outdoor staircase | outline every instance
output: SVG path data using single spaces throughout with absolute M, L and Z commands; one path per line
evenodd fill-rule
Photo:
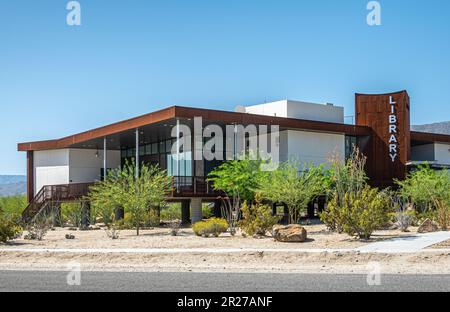
M 49 186 L 45 186 L 40 190 L 22 213 L 22 220 L 24 223 L 28 223 L 32 222 L 34 218 L 51 204 L 60 204 L 66 202 L 75 202 L 83 200 L 87 196 L 89 192 L 89 187 L 93 185 L 93 183 L 79 183 L 77 184 L 53 185 Z

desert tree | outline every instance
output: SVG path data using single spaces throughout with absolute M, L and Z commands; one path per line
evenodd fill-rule
M 157 166 L 150 166 L 142 164 L 139 171 L 139 175 L 136 174 L 136 170 L 134 162 L 127 162 L 122 168 L 110 171 L 105 180 L 97 183 L 91 188 L 89 197 L 96 207 L 101 207 L 103 216 L 112 215 L 117 207 L 123 207 L 126 213 L 130 214 L 130 219 L 136 230 L 136 234 L 139 235 L 140 229 L 147 219 L 148 213 L 152 207 L 158 207 L 165 204 L 165 199 L 170 190 L 171 181 L 166 172 Z
M 286 162 L 281 164 L 277 170 L 268 173 L 267 176 L 260 180 L 258 191 L 262 196 L 265 199 L 275 203 L 284 203 L 288 206 L 290 218 L 290 222 L 296 224 L 298 222 L 302 212 L 307 208 L 308 204 L 318 196 L 324 193 L 327 179 L 326 178 L 324 166 L 315 166 L 312 164 L 305 164 L 299 169 L 298 163 L 294 162 Z

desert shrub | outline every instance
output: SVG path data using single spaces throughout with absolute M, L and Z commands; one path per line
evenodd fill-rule
M 242 218 L 239 222 L 239 226 L 245 234 L 252 236 L 256 234 L 257 235 L 266 235 L 266 233 L 272 229 L 274 225 L 278 223 L 281 218 L 277 216 L 273 216 L 271 207 L 267 205 L 263 205 L 261 201 L 261 196 L 258 194 L 256 194 L 255 199 L 255 204 L 250 205 L 246 202 L 243 203 L 241 209 L 242 214 Z
M 145 226 L 150 227 L 155 227 L 159 226 L 161 221 L 160 216 L 160 215 L 157 208 L 150 208 L 144 216 L 144 218 L 143 222 Z
M 160 217 L 158 212 L 156 208 L 152 208 L 147 210 L 148 211 L 144 214 L 143 214 L 141 223 L 140 227 L 144 226 L 145 227 L 156 227 L 160 225 Z M 135 221 L 131 213 L 127 212 L 126 212 L 123 219 L 115 221 L 113 224 L 117 226 L 119 230 L 129 230 L 134 229 L 136 228 Z
M 391 198 L 392 204 L 392 208 L 395 213 L 392 213 L 393 217 L 393 220 L 398 228 L 403 232 L 407 232 L 409 227 L 412 225 L 416 218 L 416 212 L 412 208 L 412 206 L 407 199 L 392 194 Z
M 374 231 L 380 228 L 389 221 L 390 204 L 388 194 L 385 192 L 379 192 L 377 189 L 366 186 L 362 191 L 355 193 L 348 193 L 344 195 L 343 205 L 339 207 L 339 215 L 342 228 L 342 231 L 351 236 L 357 236 L 361 239 L 369 239 L 373 232 Z M 337 204 L 337 200 L 332 200 L 329 204 L 331 209 L 336 209 L 333 205 Z
M 62 219 L 73 227 L 80 227 L 82 222 L 82 208 L 80 204 L 78 203 L 67 203 L 61 205 L 61 211 Z
M 207 203 L 206 203 L 202 205 L 202 216 L 207 219 L 212 217 L 213 215 L 213 208 Z
M 160 211 L 164 211 L 164 217 L 163 221 L 168 225 L 171 231 L 172 232 L 170 232 L 172 236 L 177 236 L 180 229 L 182 223 L 181 220 L 181 209 L 180 205 L 169 205 L 169 207 L 165 207 Z M 161 215 L 163 215 L 162 212 Z
M 338 232 L 339 233 L 343 233 L 343 218 L 342 211 L 343 203 L 341 200 L 342 196 L 335 192 L 332 197 L 328 202 L 326 210 L 321 213 L 320 216 L 321 221 L 326 225 L 329 230 Z
M 53 215 L 54 214 L 44 211 L 40 213 L 34 218 L 34 220 L 26 228 L 28 233 L 25 237 L 25 239 L 42 241 L 49 230 L 53 227 L 53 223 L 54 219 Z
M 168 204 L 162 207 L 161 206 L 160 217 L 162 221 L 167 221 L 173 218 L 176 218 L 181 219 L 181 204 L 179 203 L 168 203 Z
M 241 209 L 242 204 L 239 195 L 235 195 L 231 197 L 227 196 L 224 198 L 222 198 L 221 213 L 222 217 L 227 221 L 231 235 L 234 236 L 236 235 L 238 225 L 238 221 L 240 217 Z
M 421 213 L 431 210 L 436 210 L 438 203 L 449 203 L 450 199 L 450 176 L 448 172 L 444 170 L 442 171 L 438 171 L 431 169 L 427 164 L 410 173 L 404 181 L 396 181 L 396 183 L 399 187 L 398 194 L 404 198 L 408 198 L 417 210 Z
M 5 243 L 10 240 L 12 240 L 18 238 L 22 235 L 22 229 L 18 224 L 15 217 L 11 216 L 5 215 L 0 212 L 0 241 L 1 243 Z
M 435 219 L 438 224 L 442 230 L 447 231 L 450 227 L 450 201 L 447 201 L 443 199 L 436 199 L 434 200 L 436 208 L 435 215 L 436 215 Z
M 221 234 L 226 232 L 227 231 L 229 226 L 228 225 L 227 221 L 224 219 L 216 218 L 213 218 L 203 221 L 196 222 L 192 227 L 194 232 L 197 236 L 208 237 L 212 235 L 216 237 L 217 237 Z
M 365 167 L 366 159 L 364 155 L 360 152 L 358 148 L 354 147 L 352 155 L 344 162 L 340 157 L 334 157 L 331 162 L 331 168 L 327 176 L 328 194 L 330 197 L 326 210 L 320 214 L 321 221 L 325 223 L 330 230 L 342 233 L 343 231 L 343 222 L 341 210 L 346 204 L 346 196 L 349 197 L 351 193 L 354 197 L 362 191 L 366 187 L 368 179 L 364 169 Z

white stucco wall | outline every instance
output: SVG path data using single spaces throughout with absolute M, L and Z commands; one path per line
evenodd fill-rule
M 245 107 L 245 113 L 260 115 L 276 117 L 287 117 L 287 102 L 288 101 L 284 100 L 283 101 L 279 101 L 263 104 Z
M 328 163 L 332 156 L 336 156 L 343 160 L 345 157 L 345 135 L 343 134 L 320 133 L 316 132 L 294 131 L 290 130 L 280 136 L 281 145 L 283 146 L 287 140 L 287 155 L 283 155 L 283 158 L 287 158 L 289 160 L 298 161 L 300 165 L 307 163 L 312 163 L 316 165 Z M 286 150 L 282 147 L 281 147 L 281 152 Z
M 65 184 L 69 183 L 69 149 L 60 149 L 58 150 L 38 151 L 34 152 L 34 194 L 40 191 L 43 186 L 48 185 L 52 185 Z
M 101 170 L 103 167 L 103 150 L 97 151 L 98 150 L 76 149 L 70 149 L 70 160 L 69 164 L 70 170 L 70 183 L 85 183 L 101 180 Z M 121 158 L 120 151 L 107 151 L 107 166 L 109 169 L 113 168 L 117 168 L 120 166 Z M 98 158 L 96 155 L 98 152 Z
M 79 149 L 57 149 L 59 150 L 37 151 L 34 154 L 34 194 L 40 191 L 43 186 L 48 185 L 56 185 L 74 183 L 82 183 L 98 181 L 101 177 L 101 170 L 103 167 L 103 151 Z M 119 168 L 121 161 L 120 151 L 108 151 L 107 160 L 107 164 L 108 168 Z M 95 155 L 98 151 L 98 157 Z
M 442 144 L 436 143 L 435 146 L 435 160 L 436 160 L 438 164 L 445 165 L 450 165 L 450 144 Z
M 337 123 L 344 123 L 344 108 L 336 106 L 295 101 L 286 100 L 245 107 L 245 112 L 251 114 L 263 115 L 275 117 L 282 117 L 289 118 L 310 120 Z

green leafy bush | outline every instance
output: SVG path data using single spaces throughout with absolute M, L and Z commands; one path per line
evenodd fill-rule
M 22 229 L 15 220 L 15 218 L 11 216 L 7 216 L 0 213 L 0 242 L 2 243 L 6 243 L 7 241 L 15 239 L 21 236 L 22 232 Z
M 362 191 L 367 185 L 367 181 L 368 179 L 364 169 L 366 163 L 366 159 L 363 154 L 361 154 L 358 148 L 354 147 L 351 155 L 345 162 L 339 157 L 335 157 L 332 159 L 331 168 L 327 177 L 328 192 L 330 199 L 326 210 L 320 214 L 321 221 L 325 223 L 330 230 L 342 233 L 343 231 L 343 222 L 341 210 L 346 204 L 346 195 L 348 198 L 351 193 L 354 197 Z
M 156 227 L 160 225 L 160 217 L 157 210 L 154 208 L 150 208 L 142 217 L 142 222 L 139 227 Z M 123 230 L 128 230 L 135 229 L 136 227 L 135 222 L 131 214 L 131 213 L 126 212 L 122 220 L 118 220 L 113 223 L 118 229 Z
M 243 232 L 250 236 L 257 235 L 266 235 L 266 233 L 272 229 L 274 225 L 278 223 L 281 218 L 277 216 L 273 216 L 271 207 L 261 203 L 261 196 L 258 194 L 255 195 L 256 201 L 254 205 L 250 205 L 246 202 L 243 203 L 241 209 L 242 215 L 242 219 L 239 223 L 239 227 L 241 228 Z
M 61 211 L 62 219 L 63 221 L 68 223 L 73 227 L 79 227 L 81 226 L 82 218 L 82 208 L 80 204 L 78 203 L 66 203 L 61 205 Z
M 332 231 L 335 231 L 339 233 L 343 233 L 343 227 L 342 206 L 342 202 L 340 199 L 344 197 L 337 192 L 335 192 L 332 197 L 330 201 L 328 202 L 326 210 L 321 213 L 320 216 L 321 221 Z
M 26 196 L 20 195 L 16 195 L 18 196 L 14 196 L 0 197 L 0 211 L 4 211 L 2 212 L 6 214 L 15 217 L 20 217 L 22 213 L 27 206 L 27 201 Z
M 342 229 L 342 231 L 352 236 L 357 236 L 361 239 L 369 239 L 374 231 L 380 228 L 389 221 L 391 209 L 389 197 L 386 192 L 379 192 L 378 189 L 367 186 L 361 191 L 356 193 L 346 193 L 344 196 L 343 205 L 338 208 L 334 207 L 337 203 L 336 199 L 329 202 L 330 210 L 339 210 L 338 214 Z
M 168 204 L 162 207 L 160 212 L 160 216 L 162 221 L 169 221 L 175 218 L 182 220 L 181 219 L 181 204 L 179 203 L 168 203 Z
M 268 173 L 264 179 L 262 179 L 258 189 L 264 199 L 268 200 L 275 203 L 284 203 L 288 206 L 290 218 L 290 222 L 294 224 L 298 224 L 302 214 L 306 210 L 309 203 L 317 197 L 324 194 L 328 179 L 326 177 L 326 169 L 322 166 L 316 166 L 313 164 L 304 164 L 299 173 L 299 167 L 298 163 L 286 162 L 279 165 L 278 169 Z
M 435 199 L 435 203 L 436 209 L 435 213 L 436 215 L 436 221 L 439 225 L 441 229 L 445 231 L 449 230 L 450 226 L 450 201 L 441 199 Z
M 208 237 L 212 235 L 216 237 L 217 237 L 221 234 L 226 232 L 228 229 L 228 222 L 224 219 L 216 218 L 213 218 L 203 221 L 196 222 L 192 227 L 194 232 L 197 236 Z
M 136 230 L 136 235 L 139 236 L 140 229 L 148 220 L 148 215 L 149 207 L 159 207 L 165 205 L 165 199 L 170 190 L 170 178 L 165 171 L 156 166 L 141 165 L 138 176 L 134 162 L 126 162 L 122 168 L 109 171 L 105 180 L 98 182 L 90 188 L 90 193 L 88 197 L 95 205 L 102 204 L 109 208 L 122 207 L 129 216 L 131 222 Z
M 437 204 L 438 202 L 443 203 L 450 204 L 450 176 L 447 170 L 437 171 L 432 169 L 428 166 L 422 166 L 410 173 L 404 181 L 395 181 L 399 187 L 399 195 L 409 200 L 420 213 L 438 208 Z

